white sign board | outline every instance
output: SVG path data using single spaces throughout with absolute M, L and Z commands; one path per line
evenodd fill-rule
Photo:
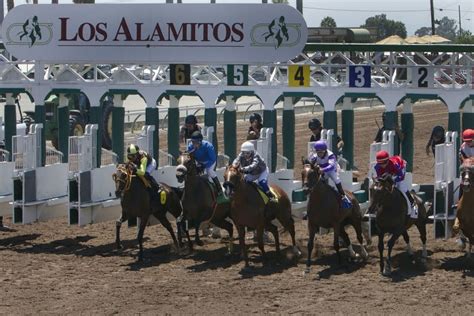
M 296 9 L 287 5 L 246 4 L 64 4 L 43 4 L 39 5 L 19 5 L 8 13 L 4 20 L 1 34 L 7 50 L 18 59 L 51 62 L 126 62 L 219 63 L 259 63 L 287 61 L 301 53 L 307 41 L 307 28 L 304 18 Z

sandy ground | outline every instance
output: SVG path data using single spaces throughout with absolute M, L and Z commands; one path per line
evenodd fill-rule
M 275 253 L 273 245 L 266 245 L 267 258 L 263 261 L 255 244 L 250 240 L 251 269 L 245 271 L 239 258 L 237 241 L 233 256 L 226 255 L 226 245 L 224 241 L 204 237 L 205 246 L 196 248 L 193 253 L 179 254 L 172 248 L 170 236 L 161 226 L 149 226 L 145 233 L 145 263 L 136 263 L 137 248 L 135 240 L 136 228 L 122 227 L 123 251 L 116 251 L 114 247 L 115 225 L 113 221 L 82 227 L 67 226 L 66 217 L 51 221 L 22 226 L 11 225 L 9 217 L 4 220 L 13 230 L 0 232 L 0 314 L 222 314 L 419 314 L 472 314 L 474 309 L 474 264 L 466 260 L 452 238 L 447 240 L 434 240 L 433 227 L 429 224 L 428 261 L 425 265 L 420 260 L 421 246 L 416 229 L 409 230 L 416 251 L 414 261 L 406 254 L 402 240 L 396 244 L 394 252 L 394 274 L 389 278 L 380 276 L 376 246 L 369 246 L 370 257 L 367 262 L 345 263 L 338 265 L 330 235 L 317 236 L 312 272 L 303 276 L 307 238 L 306 221 L 296 221 L 298 244 L 304 256 L 293 259 L 289 254 L 289 236 L 283 235 L 283 250 L 280 256 Z M 447 125 L 447 110 L 442 106 L 431 103 L 415 106 L 415 181 L 420 183 L 433 181 L 432 157 L 427 157 L 423 150 L 432 126 L 436 124 Z M 368 146 L 376 132 L 375 118 L 380 118 L 381 109 L 356 112 L 356 163 L 363 172 L 367 169 Z M 308 115 L 297 116 L 297 135 L 305 134 Z M 306 137 L 298 137 L 296 158 L 304 154 Z M 347 249 L 342 254 L 347 258 Z M 354 241 L 353 230 L 349 230 Z M 316 274 L 322 277 L 316 281 Z

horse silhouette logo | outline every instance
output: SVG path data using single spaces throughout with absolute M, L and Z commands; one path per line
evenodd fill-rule
M 7 44 L 23 45 L 27 45 L 29 47 L 40 45 L 46 45 L 51 41 L 53 32 L 51 23 L 40 23 L 37 15 L 27 19 L 22 23 L 14 23 L 8 26 L 6 34 Z
M 21 42 L 25 36 L 26 36 L 31 39 L 31 41 L 29 45 L 30 47 L 34 45 L 37 39 L 37 37 L 40 41 L 42 37 L 40 25 L 39 25 L 37 16 L 33 16 L 33 18 L 29 19 L 28 19 L 23 23 L 22 30 L 19 38 Z
M 278 19 L 277 23 L 277 19 L 273 19 L 271 23 L 268 26 L 268 32 L 264 33 L 265 37 L 265 42 L 267 42 L 269 38 L 273 38 L 275 45 L 275 49 L 279 48 L 281 45 L 283 41 L 283 36 L 287 41 L 289 40 L 288 29 L 286 25 L 284 16 L 282 16 Z
M 251 35 L 251 46 L 274 47 L 275 50 L 283 47 L 291 47 L 297 45 L 301 39 L 301 29 L 302 25 L 298 23 L 287 23 L 285 16 L 276 17 L 269 23 L 259 23 L 252 28 Z

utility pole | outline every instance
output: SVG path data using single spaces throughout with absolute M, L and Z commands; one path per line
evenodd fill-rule
M 431 17 L 431 21 L 432 35 L 435 35 L 435 24 L 434 11 L 434 7 L 433 0 L 430 0 Z
M 459 27 L 459 36 L 463 35 L 462 34 L 461 19 L 461 14 L 460 5 L 458 5 L 458 11 Z
M 297 0 L 296 3 L 296 7 L 298 11 L 302 14 L 303 14 L 303 0 Z
M 1 26 L 3 22 L 4 16 L 4 0 L 0 0 L 0 28 L 1 30 Z

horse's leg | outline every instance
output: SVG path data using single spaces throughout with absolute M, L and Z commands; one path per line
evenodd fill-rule
M 362 227 L 362 223 L 361 220 L 355 219 L 353 220 L 352 221 L 352 225 L 354 228 L 356 232 L 356 236 L 360 246 L 361 251 L 361 255 L 364 260 L 368 258 L 368 254 L 366 249 L 363 243 Z
M 178 242 L 174 232 L 171 224 L 166 216 L 166 213 L 161 212 L 157 212 L 154 214 L 163 226 L 167 229 L 171 236 L 173 240 L 174 245 L 177 251 L 179 250 Z
M 239 239 L 239 244 L 241 248 L 241 253 L 243 258 L 245 262 L 245 267 L 247 267 L 249 266 L 249 262 L 248 258 L 247 251 L 245 243 L 245 226 L 239 225 L 237 227 Z
M 410 239 L 407 231 L 405 230 L 402 234 L 404 240 L 406 244 L 407 245 L 406 250 L 411 258 L 412 256 L 413 258 L 413 251 L 410 244 Z
M 307 258 L 305 273 L 306 274 L 310 272 L 311 262 L 311 256 L 314 245 L 314 240 L 317 228 L 318 227 L 313 226 L 308 219 L 308 225 L 309 237 L 307 245 L 307 249 L 308 253 Z
M 384 248 L 384 234 L 381 232 L 379 232 L 378 237 L 378 242 L 379 258 L 380 272 L 383 276 L 384 270 L 384 258 L 383 254 Z
M 233 224 L 224 219 L 213 219 L 211 222 L 218 227 L 226 230 L 227 231 L 229 236 L 228 251 L 229 254 L 232 254 L 233 250 Z
M 388 247 L 387 262 L 384 272 L 383 271 L 384 276 L 390 276 L 391 274 L 391 267 L 392 269 L 391 262 L 391 255 L 393 247 L 396 241 L 399 237 L 400 236 L 400 232 L 396 232 L 395 234 L 394 232 L 388 241 L 387 244 Z M 405 232 L 401 234 L 403 234 L 407 231 L 405 229 Z
M 268 222 L 265 227 L 266 230 L 271 232 L 274 237 L 276 250 L 277 254 L 280 254 L 280 244 L 279 239 L 278 228 L 270 222 Z
M 260 226 L 256 228 L 257 238 L 258 248 L 260 249 L 262 257 L 263 258 L 265 259 L 265 255 L 264 244 L 263 240 L 264 226 Z
M 195 243 L 199 246 L 203 246 L 204 244 L 200 239 L 199 234 L 199 230 L 201 223 L 201 221 L 200 220 L 196 220 L 195 223 Z
M 334 234 L 334 238 L 333 245 L 337 255 L 338 261 L 339 266 L 342 262 L 341 256 L 339 251 L 340 247 L 339 242 L 340 233 L 342 224 L 338 224 L 340 223 L 333 225 Z
M 342 238 L 346 245 L 348 245 L 348 249 L 350 257 L 353 259 L 357 258 L 358 255 L 357 254 L 353 249 L 350 239 L 346 231 L 345 230 L 344 226 L 341 225 L 341 229 L 340 234 Z
M 122 214 L 120 218 L 116 220 L 116 247 L 117 249 L 121 249 L 123 248 L 121 244 L 120 233 L 120 231 L 122 223 L 128 219 L 128 217 L 126 213 L 122 211 Z
M 137 236 L 137 238 L 139 246 L 139 250 L 138 261 L 141 262 L 143 261 L 143 237 L 146 226 L 148 222 L 149 216 L 150 215 L 145 215 L 141 217 L 140 221 L 140 225 L 139 230 Z
M 417 223 L 416 224 L 418 230 L 420 234 L 420 238 L 422 242 L 422 262 L 426 262 L 427 256 L 427 251 L 426 246 L 427 236 L 425 220 L 423 219 L 418 219 Z

